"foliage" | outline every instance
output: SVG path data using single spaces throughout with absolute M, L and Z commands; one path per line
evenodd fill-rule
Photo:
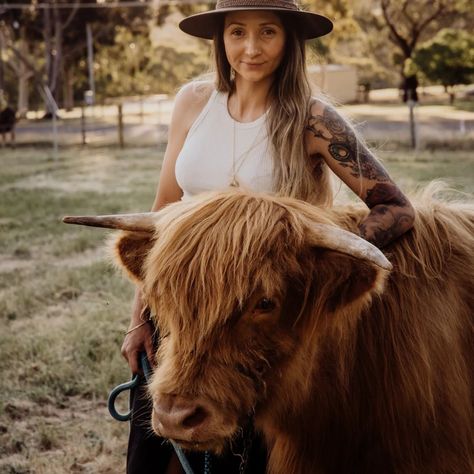
M 15 4 L 31 5 L 28 9 L 0 9 L 0 29 L 4 36 L 5 80 L 8 96 L 27 107 L 29 94 L 31 104 L 43 101 L 38 91 L 40 84 L 47 84 L 61 106 L 71 107 L 73 97 L 77 102 L 83 100 L 85 90 L 89 88 L 86 39 L 86 24 L 91 27 L 94 43 L 96 92 L 99 99 L 126 94 L 143 94 L 175 91 L 183 82 L 207 70 L 209 66 L 209 44 L 183 35 L 177 29 L 177 21 L 184 16 L 211 8 L 215 2 L 147 2 L 138 7 L 119 6 L 127 0 L 118 0 L 116 8 L 90 8 L 85 5 L 98 0 L 42 0 L 52 6 L 49 10 L 38 9 L 36 0 L 17 0 Z M 467 28 L 474 15 L 467 0 L 419 0 L 415 1 L 377 0 L 300 0 L 304 8 L 324 14 L 334 21 L 334 32 L 328 36 L 308 42 L 311 60 L 318 62 L 332 62 L 355 65 L 358 69 L 360 83 L 371 83 L 373 87 L 392 86 L 399 81 L 393 65 L 399 65 L 399 73 L 406 59 L 412 55 L 419 42 L 433 37 L 436 32 L 445 27 Z M 155 39 L 171 32 L 175 35 L 169 42 Z M 58 8 L 62 3 L 75 4 L 78 8 Z
M 324 62 L 334 62 L 341 59 L 339 51 L 343 50 L 348 41 L 350 42 L 358 32 L 359 28 L 354 18 L 350 0 L 333 0 L 322 3 L 316 0 L 307 0 L 300 3 L 304 8 L 310 11 L 317 12 L 326 16 L 334 22 L 334 30 L 330 35 L 309 41 L 308 45 L 311 51 Z
M 431 40 L 426 42 L 418 48 L 413 58 L 415 63 L 427 79 L 435 83 L 440 83 L 446 87 L 461 84 L 469 84 L 474 78 L 474 35 L 466 31 L 450 29 L 443 29 Z
M 97 93 L 103 97 L 111 97 L 123 95 L 137 95 L 155 93 L 173 93 L 186 80 L 203 73 L 208 67 L 209 52 L 207 48 L 173 46 L 165 44 L 154 44 L 148 35 L 134 34 L 125 27 L 116 27 L 115 41 L 113 45 L 101 48 L 96 57 L 97 79 Z
M 42 4 L 49 4 L 49 8 L 37 8 L 37 2 L 29 0 L 21 0 L 17 3 L 32 6 L 27 9 L 6 9 L 0 22 L 0 27 L 7 41 L 8 56 L 6 64 L 20 76 L 25 66 L 34 83 L 29 85 L 31 93 L 31 85 L 40 88 L 47 85 L 58 103 L 68 107 L 72 106 L 73 88 L 84 90 L 87 86 L 87 72 L 84 61 L 87 56 L 86 24 L 91 27 L 96 43 L 109 44 L 114 41 L 114 25 L 126 25 L 132 31 L 136 32 L 146 24 L 150 17 L 147 5 L 130 8 L 88 8 L 89 0 L 44 0 Z M 19 44 L 27 43 L 26 50 L 32 54 L 25 54 L 25 48 L 21 49 Z M 68 8 L 61 8 L 63 3 L 69 3 Z M 15 60 L 20 62 L 23 68 L 15 65 Z M 118 0 L 118 6 L 124 0 Z
M 373 46 L 372 50 L 374 58 L 389 72 L 395 65 L 399 67 L 399 72 L 403 77 L 403 70 L 406 59 L 410 58 L 421 41 L 430 39 L 441 29 L 445 27 L 454 26 L 461 28 L 466 28 L 472 18 L 472 13 L 467 0 L 419 0 L 415 1 L 405 0 L 373 0 L 369 2 L 362 0 L 355 0 L 355 4 L 358 11 L 357 19 L 359 24 L 368 37 Z

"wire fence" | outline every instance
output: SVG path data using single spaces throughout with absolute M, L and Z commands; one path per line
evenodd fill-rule
M 166 95 L 149 96 L 122 98 L 113 102 L 92 106 L 77 107 L 69 111 L 60 110 L 55 125 L 53 120 L 43 118 L 44 110 L 29 112 L 26 119 L 21 119 L 16 125 L 16 146 L 64 147 L 76 146 L 93 147 L 135 147 L 160 145 L 166 142 L 174 97 Z M 474 116 L 473 112 L 439 109 L 421 106 L 414 109 L 416 141 L 417 148 L 471 148 L 474 144 Z M 351 105 L 343 107 L 367 141 L 378 146 L 394 143 L 396 146 L 409 147 L 411 134 L 408 110 L 405 106 L 372 103 Z
M 55 128 L 51 119 L 44 119 L 44 110 L 29 112 L 26 119 L 19 120 L 16 126 L 15 146 L 54 146 L 55 142 L 58 147 L 81 146 L 117 146 L 121 147 L 136 146 L 153 146 L 165 142 L 173 104 L 173 98 L 165 95 L 122 99 L 118 101 L 101 105 L 77 107 L 69 111 L 59 110 Z

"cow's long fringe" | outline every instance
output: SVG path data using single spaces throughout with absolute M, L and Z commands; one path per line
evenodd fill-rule
M 156 315 L 174 313 L 173 320 L 161 321 L 165 325 L 172 324 L 185 337 L 189 336 L 192 341 L 204 340 L 217 325 L 223 325 L 234 312 L 242 310 L 248 298 L 258 289 L 274 293 L 283 292 L 286 274 L 282 274 L 281 269 L 302 274 L 303 270 L 294 255 L 306 246 L 307 222 L 301 218 L 297 207 L 286 205 L 284 199 L 263 198 L 243 192 L 231 192 L 218 196 L 212 195 L 192 203 L 178 203 L 168 209 L 158 229 L 159 238 L 147 259 L 145 288 L 148 294 L 154 294 Z M 318 222 L 331 223 L 323 211 Z M 192 319 L 193 333 L 188 331 Z

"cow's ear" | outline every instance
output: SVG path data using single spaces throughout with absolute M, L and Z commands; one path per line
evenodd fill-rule
M 144 262 L 156 238 L 153 233 L 143 232 L 123 232 L 115 240 L 113 246 L 116 260 L 120 266 L 126 270 L 131 279 L 140 282 L 144 280 Z
M 315 262 L 314 281 L 318 299 L 322 302 L 326 311 L 334 312 L 354 303 L 364 304 L 370 301 L 373 294 L 382 291 L 386 278 L 389 272 L 370 261 L 335 251 L 315 247 L 314 252 Z

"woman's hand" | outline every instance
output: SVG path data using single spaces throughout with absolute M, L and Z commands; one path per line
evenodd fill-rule
M 153 367 L 154 363 L 153 333 L 154 329 L 150 321 L 127 334 L 126 334 L 121 348 L 121 352 L 125 359 L 126 359 L 133 374 L 143 373 L 139 364 L 140 352 L 146 352 L 148 360 Z M 130 329 L 136 326 L 131 325 Z
M 149 363 L 153 366 L 155 353 L 153 342 L 153 334 L 155 329 L 150 318 L 150 310 L 143 300 L 140 289 L 137 287 L 135 291 L 132 314 L 129 328 L 125 336 L 121 349 L 121 353 L 128 363 L 133 374 L 142 373 L 139 361 L 141 352 L 146 352 Z

